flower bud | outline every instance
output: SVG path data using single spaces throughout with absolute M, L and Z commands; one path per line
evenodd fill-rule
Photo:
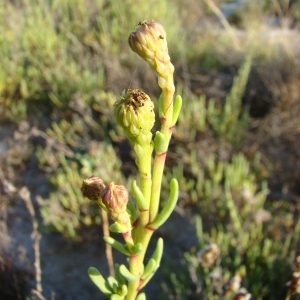
M 294 272 L 291 280 L 287 285 L 289 288 L 288 295 L 290 296 L 294 295 L 298 293 L 300 294 L 300 272 Z
M 129 140 L 133 143 L 138 143 L 142 145 L 151 141 L 152 137 L 151 130 L 154 124 L 155 120 L 154 105 L 149 96 L 141 90 L 137 89 L 128 89 L 123 91 L 121 98 L 114 104 L 114 113 L 118 123 L 124 130 Z
M 238 274 L 234 276 L 226 286 L 225 288 L 225 292 L 226 294 L 234 292 L 237 292 L 240 288 L 242 280 L 242 276 Z
M 250 300 L 251 298 L 251 294 L 249 293 L 248 292 L 245 288 L 241 288 L 238 292 L 236 292 L 235 296 L 234 294 L 233 300 Z
M 138 25 L 135 31 L 130 34 L 128 41 L 132 51 L 136 52 L 140 57 L 147 61 L 152 69 L 156 70 L 156 71 L 160 77 L 166 77 L 170 69 L 173 74 L 174 68 L 170 61 L 170 57 L 168 53 L 168 49 L 166 37 L 166 33 L 163 27 L 160 23 L 156 22 L 151 22 L 141 21 Z
M 124 219 L 122 215 L 126 212 L 127 205 L 129 198 L 128 192 L 124 185 L 116 185 L 112 182 L 102 190 L 101 194 L 102 204 L 111 215 L 111 218 L 115 221 L 117 221 L 121 223 L 127 223 L 127 215 Z
M 219 255 L 219 249 L 217 245 L 216 244 L 212 244 L 208 246 L 207 246 L 197 254 L 198 261 L 200 262 L 203 267 L 209 267 L 213 265 L 216 261 Z
M 296 271 L 300 273 L 300 255 L 298 255 L 295 260 L 295 267 Z
M 91 177 L 84 179 L 81 188 L 82 195 L 93 201 L 97 201 L 101 200 L 101 193 L 105 186 L 102 180 L 98 177 L 94 175 L 92 175 Z

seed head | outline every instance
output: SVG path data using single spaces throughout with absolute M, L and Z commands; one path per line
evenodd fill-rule
M 98 177 L 94 175 L 91 176 L 91 177 L 84 179 L 81 188 L 82 195 L 93 201 L 100 201 L 101 199 L 101 193 L 105 186 L 102 180 Z
M 152 137 L 151 130 L 155 122 L 154 105 L 149 96 L 141 90 L 137 89 L 125 89 L 120 98 L 114 105 L 114 114 L 116 118 L 118 123 L 124 130 L 127 136 L 132 143 L 138 143 L 142 145 L 150 142 Z

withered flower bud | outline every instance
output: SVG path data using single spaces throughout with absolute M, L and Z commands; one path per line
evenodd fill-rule
M 91 177 L 84 179 L 81 188 L 82 195 L 93 201 L 97 201 L 101 200 L 101 193 L 105 186 L 102 180 L 98 177 L 94 175 L 91 176 Z
M 291 280 L 287 285 L 289 286 L 289 290 L 288 295 L 290 296 L 294 295 L 298 293 L 300 294 L 300 272 L 294 272 Z
M 124 130 L 129 140 L 133 143 L 138 143 L 141 145 L 148 144 L 151 142 L 152 136 L 151 130 L 154 125 L 155 120 L 154 105 L 149 96 L 141 90 L 137 89 L 128 89 L 124 90 L 120 98 L 114 105 L 114 114 L 118 123 Z
M 213 265 L 216 261 L 219 255 L 219 249 L 217 245 L 216 244 L 212 244 L 208 246 L 207 246 L 197 254 L 197 257 L 200 264 L 204 267 L 209 267 Z
M 234 295 L 233 300 L 250 300 L 251 298 L 251 294 L 249 293 L 248 292 L 245 288 L 242 288 Z
M 296 257 L 295 262 L 295 267 L 296 271 L 300 273 L 300 255 Z
M 238 274 L 234 276 L 226 286 L 225 288 L 225 292 L 226 294 L 238 291 L 241 285 L 242 280 L 242 276 Z
M 126 211 L 127 205 L 129 198 L 128 192 L 124 185 L 116 185 L 112 182 L 107 186 L 105 187 L 101 193 L 102 203 L 103 205 L 111 215 L 111 216 L 114 221 L 118 221 L 121 223 L 127 222 L 127 215 L 125 219 L 121 217 Z

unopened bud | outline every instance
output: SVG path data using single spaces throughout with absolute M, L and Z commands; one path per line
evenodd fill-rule
M 152 69 L 156 70 L 159 76 L 165 78 L 170 70 L 173 74 L 174 68 L 170 61 L 170 57 L 168 53 L 168 48 L 167 44 L 166 33 L 163 27 L 160 23 L 156 22 L 152 22 L 142 21 L 138 25 L 135 31 L 130 34 L 128 41 L 131 49 L 135 52 L 142 58 L 147 61 Z
M 142 145 L 146 143 L 150 143 L 152 136 L 151 130 L 154 125 L 155 120 L 154 105 L 149 96 L 141 90 L 137 89 L 128 89 L 123 91 L 122 95 L 118 101 L 114 105 L 114 113 L 118 123 L 124 130 L 129 140 L 133 143 L 138 143 Z
M 245 288 L 241 288 L 238 292 L 236 292 L 235 296 L 234 294 L 233 300 L 250 300 L 251 298 L 251 294 L 249 293 L 248 292 Z
M 289 290 L 288 295 L 290 296 L 294 295 L 298 293 L 300 294 L 300 272 L 294 272 L 291 280 L 287 285 L 289 286 Z
M 212 244 L 208 246 L 207 246 L 197 254 L 198 261 L 202 264 L 203 267 L 209 267 L 215 263 L 219 255 L 219 249 L 217 245 L 216 244 Z
M 300 273 L 300 255 L 296 257 L 295 262 L 295 267 L 296 271 Z
M 121 223 L 127 222 L 127 215 L 126 217 L 126 221 L 123 217 L 122 219 L 122 214 L 126 212 L 127 205 L 129 198 L 128 192 L 124 185 L 115 185 L 112 181 L 109 185 L 104 188 L 101 194 L 102 202 L 103 205 L 106 209 L 111 215 L 111 216 L 114 221 L 118 221 Z
M 226 294 L 238 291 L 241 285 L 242 279 L 242 277 L 238 274 L 239 275 L 235 275 L 226 286 L 225 288 L 225 292 Z
M 91 177 L 84 179 L 81 188 L 82 195 L 93 201 L 97 201 L 101 200 L 101 193 L 105 186 L 102 180 L 98 177 L 94 175 L 91 176 Z

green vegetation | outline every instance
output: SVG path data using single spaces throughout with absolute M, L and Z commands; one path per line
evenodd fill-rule
M 101 223 L 99 207 L 81 195 L 80 188 L 83 179 L 95 173 L 106 182 L 112 181 L 128 185 L 137 172 L 132 152 L 123 132 L 114 121 L 113 105 L 125 88 L 141 88 L 148 92 L 155 103 L 159 96 L 154 72 L 145 67 L 145 63 L 130 51 L 127 40 L 129 34 L 140 20 L 154 20 L 162 23 L 167 33 L 168 46 L 175 72 L 176 94 L 182 94 L 183 105 L 170 146 L 161 195 L 162 202 L 167 201 L 170 178 L 177 178 L 179 186 L 179 205 L 189 216 L 197 230 L 198 244 L 181 255 L 180 271 L 173 273 L 174 263 L 161 261 L 161 270 L 166 275 L 162 284 L 162 299 L 232 299 L 242 286 L 256 299 L 288 299 L 288 285 L 295 268 L 294 261 L 299 252 L 300 221 L 299 212 L 300 159 L 299 154 L 299 73 L 300 41 L 294 27 L 299 26 L 299 1 L 249 1 L 249 5 L 241 6 L 230 15 L 225 27 L 211 5 L 212 0 L 164 1 L 53 0 L 49 1 L 26 0 L 14 1 L 0 1 L 0 94 L 0 129 L 11 125 L 19 135 L 8 142 L 10 149 L 1 161 L 1 183 L 4 177 L 15 183 L 16 187 L 24 185 L 22 177 L 30 155 L 37 158 L 39 168 L 49 180 L 51 191 L 39 199 L 40 213 L 43 219 L 41 230 L 53 230 L 72 240 L 83 241 L 82 228 Z M 210 245 L 217 245 L 216 259 L 207 265 L 201 256 Z M 229 289 L 230 281 L 235 278 L 240 284 L 237 289 Z M 278 21 L 278 26 L 273 30 L 266 24 L 272 19 Z M 22 121 L 26 121 L 29 130 L 21 131 Z M 217 7 L 228 1 L 214 0 Z M 38 139 L 34 133 L 33 128 L 39 128 Z

